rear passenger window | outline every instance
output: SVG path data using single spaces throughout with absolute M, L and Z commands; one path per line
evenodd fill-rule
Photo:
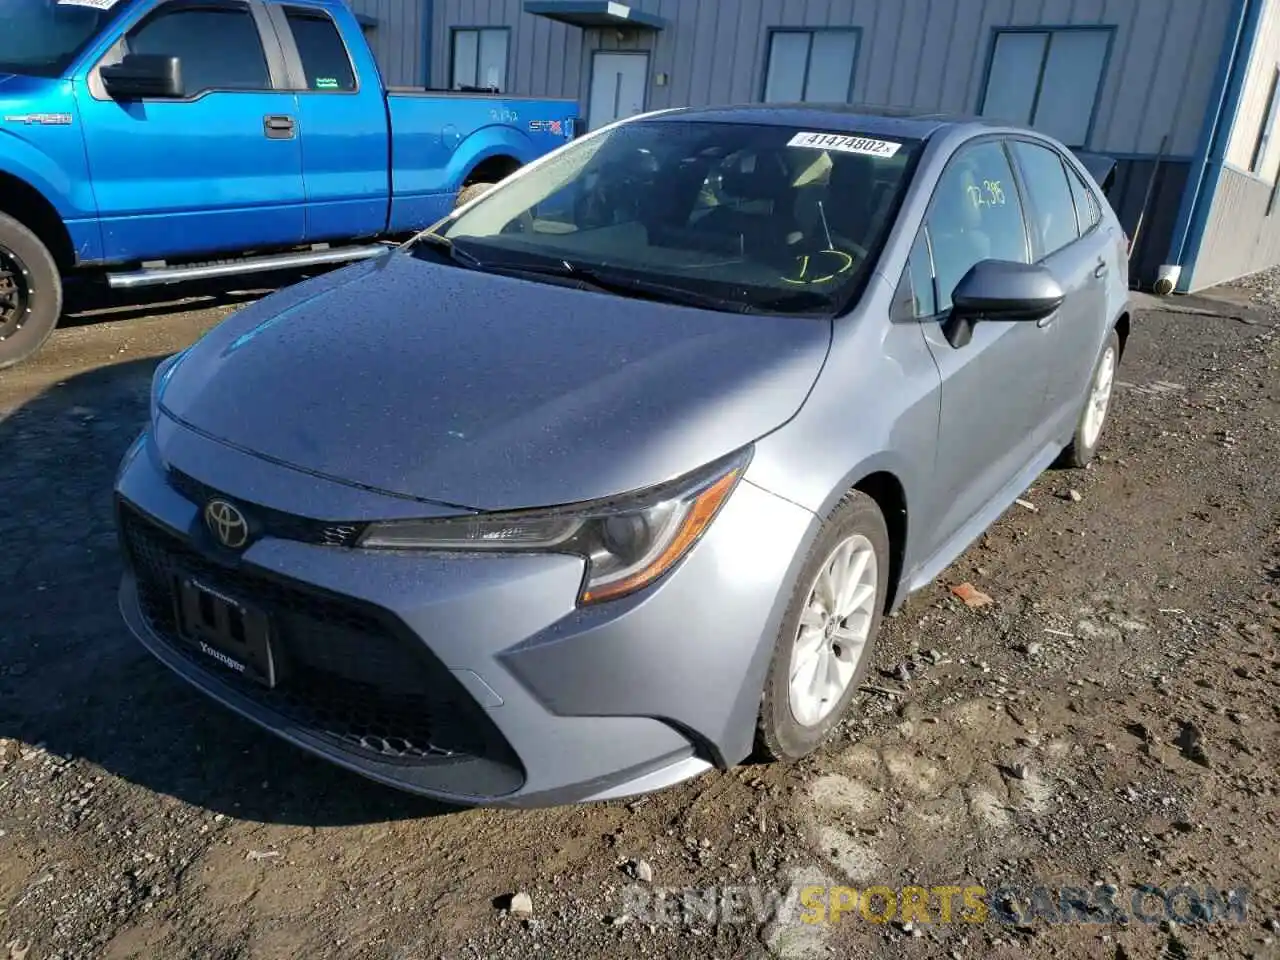
M 327 16 L 287 8 L 286 15 L 301 59 L 306 81 L 306 89 L 314 91 L 354 91 L 356 86 L 354 73 L 348 52 L 334 22 Z
M 1078 220 L 1081 234 L 1085 234 L 1099 223 L 1101 215 L 1098 203 L 1094 193 L 1084 182 L 1077 172 L 1071 170 L 1069 176 L 1069 180 Z
M 1010 144 L 1025 178 L 1028 193 L 1029 215 L 1028 219 L 1039 242 L 1041 254 L 1046 257 L 1078 239 L 1079 233 L 1074 202 L 1066 171 L 1059 155 L 1053 150 L 1023 141 L 1014 141 Z
M 976 263 L 988 259 L 1029 263 L 1026 230 L 1018 192 L 1006 153 L 997 141 L 987 141 L 962 149 L 951 161 L 939 179 L 927 222 L 936 286 L 938 312 L 949 310 L 952 304 L 952 293 L 959 282 Z

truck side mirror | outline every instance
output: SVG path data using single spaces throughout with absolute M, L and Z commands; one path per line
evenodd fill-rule
M 170 99 L 179 99 L 185 96 L 180 59 L 176 57 L 151 54 L 126 54 L 119 63 L 101 66 L 99 73 L 107 94 L 116 100 L 133 100 L 157 98 Z

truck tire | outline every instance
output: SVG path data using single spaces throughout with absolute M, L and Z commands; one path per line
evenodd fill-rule
M 477 182 L 465 186 L 458 194 L 455 204 L 456 209 L 470 202 L 493 188 L 496 184 L 485 182 Z
M 60 274 L 55 260 L 41 240 L 20 222 L 0 213 L 0 369 L 14 365 L 28 358 L 40 349 L 56 327 L 62 308 L 62 287 Z

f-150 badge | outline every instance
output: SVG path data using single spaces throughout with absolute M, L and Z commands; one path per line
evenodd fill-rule
M 69 125 L 73 122 L 72 115 L 68 113 L 36 113 L 38 114 L 8 115 L 3 117 L 5 122 L 29 125 L 35 124 L 40 125 Z

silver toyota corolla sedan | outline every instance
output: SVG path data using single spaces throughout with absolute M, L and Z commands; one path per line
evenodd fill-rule
M 971 121 L 802 106 L 663 111 L 615 124 L 564 146 L 387 255 L 287 288 L 235 314 L 156 371 L 148 427 L 124 457 L 116 486 L 118 521 L 127 562 L 120 602 L 128 626 L 155 656 L 203 692 L 300 747 L 386 784 L 464 804 L 535 805 L 606 799 L 654 790 L 755 754 L 788 760 L 813 752 L 838 725 L 869 665 L 882 617 L 932 580 L 1052 463 L 1081 468 L 1095 455 L 1129 328 L 1126 237 L 1093 177 L 1061 144 L 1031 132 Z

